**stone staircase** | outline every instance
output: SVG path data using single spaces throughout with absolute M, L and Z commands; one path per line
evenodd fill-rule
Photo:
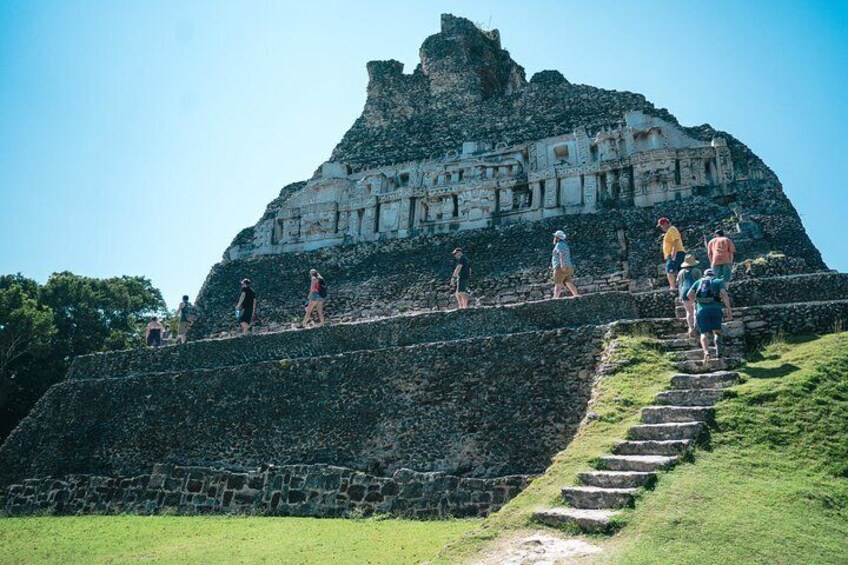
M 595 470 L 578 473 L 579 485 L 564 487 L 561 492 L 563 506 L 537 511 L 533 518 L 538 522 L 555 527 L 568 526 L 587 533 L 609 532 L 613 527 L 613 520 L 622 508 L 633 506 L 641 490 L 653 488 L 659 473 L 666 472 L 682 461 L 692 459 L 694 446 L 703 439 L 714 416 L 714 406 L 723 396 L 727 388 L 738 382 L 739 374 L 731 369 L 739 367 L 743 361 L 738 357 L 714 358 L 705 363 L 696 339 L 680 335 L 669 335 L 658 340 L 661 347 L 675 359 L 673 364 L 679 372 L 670 378 L 670 389 L 657 394 L 653 405 L 644 407 L 641 413 L 641 423 L 629 428 L 625 439 L 615 444 L 611 454 L 599 457 Z

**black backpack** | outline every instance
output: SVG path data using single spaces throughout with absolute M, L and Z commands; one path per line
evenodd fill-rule
M 184 302 L 183 307 L 181 312 L 181 316 L 182 320 L 192 324 L 196 321 L 197 317 L 197 312 L 195 308 L 192 304 L 188 302 Z
M 695 298 L 696 303 L 701 304 L 708 304 L 715 303 L 719 298 L 719 292 L 718 288 L 720 285 L 714 284 L 715 279 L 705 279 L 707 278 L 701 280 L 700 286 L 696 295 Z
M 321 298 L 326 298 L 327 296 L 327 285 L 324 279 L 323 278 L 319 278 L 319 280 L 318 293 Z

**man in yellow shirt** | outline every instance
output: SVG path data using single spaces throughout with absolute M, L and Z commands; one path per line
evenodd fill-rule
M 669 218 L 660 218 L 657 225 L 664 233 L 662 244 L 662 251 L 665 262 L 665 270 L 670 289 L 676 292 L 676 276 L 680 269 L 686 253 L 679 230 L 671 224 Z

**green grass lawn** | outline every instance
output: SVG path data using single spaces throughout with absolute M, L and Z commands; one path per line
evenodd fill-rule
M 118 563 L 142 561 L 146 563 L 185 563 L 412 564 L 433 557 L 445 544 L 480 524 L 479 520 L 432 521 L 313 519 L 308 518 L 127 516 L 85 516 L 77 517 L 0 518 L 0 563 Z

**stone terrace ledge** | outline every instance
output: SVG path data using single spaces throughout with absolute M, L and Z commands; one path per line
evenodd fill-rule
M 571 300 L 545 300 L 512 305 L 480 307 L 462 311 L 436 311 L 329 325 L 313 329 L 260 334 L 235 338 L 198 340 L 184 345 L 155 349 L 139 349 L 82 356 L 75 359 L 68 373 L 68 379 L 84 379 L 118 377 L 136 374 L 213 368 L 265 361 L 337 354 L 357 350 L 368 350 L 514 333 L 607 324 L 619 320 L 651 318 L 669 318 L 674 316 L 674 301 L 667 289 L 642 293 L 612 292 L 592 294 Z M 730 291 L 735 307 L 837 300 L 848 298 L 848 273 L 816 273 L 743 280 L 732 283 Z
M 606 324 L 618 320 L 644 317 L 640 303 L 648 299 L 625 292 L 612 292 L 589 295 L 572 300 L 550 300 L 506 306 L 479 307 L 462 311 L 437 311 L 355 322 L 332 324 L 305 330 L 293 330 L 222 339 L 207 339 L 159 349 L 139 349 L 82 356 L 75 359 L 68 375 L 68 379 L 84 379 L 118 377 L 136 374 L 214 368 L 266 361 L 338 354 L 346 352 L 458 340 L 470 338 Z M 658 297 L 660 303 L 667 302 L 657 315 L 673 316 L 673 305 L 670 298 Z

